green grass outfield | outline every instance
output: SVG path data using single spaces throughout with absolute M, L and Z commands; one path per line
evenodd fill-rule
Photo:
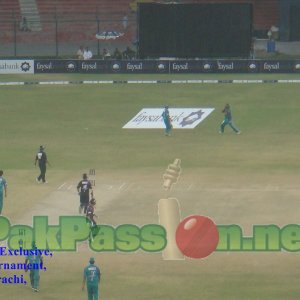
M 183 171 L 180 180 L 170 195 L 180 200 L 182 217 L 197 214 L 209 216 L 218 224 L 240 224 L 249 235 L 253 224 L 276 224 L 280 226 L 299 223 L 300 199 L 299 177 L 300 165 L 299 155 L 300 143 L 300 83 L 204 84 L 94 84 L 0 86 L 0 106 L 1 120 L 0 143 L 0 169 L 4 170 L 9 186 L 9 196 L 5 200 L 3 213 L 11 219 L 13 223 L 29 222 L 33 214 L 48 214 L 54 217 L 63 214 L 77 212 L 78 197 L 74 188 L 83 173 L 91 168 L 96 170 L 96 185 L 97 211 L 100 223 L 115 225 L 129 223 L 140 225 L 158 222 L 157 205 L 159 199 L 166 196 L 162 188 L 162 176 L 167 166 L 175 158 L 181 158 Z M 55 254 L 51 260 L 46 261 L 48 271 L 41 274 L 41 292 L 33 296 L 29 287 L 0 285 L 0 298 L 13 300 L 26 299 L 86 299 L 86 294 L 81 292 L 82 270 L 91 255 L 95 257 L 103 272 L 100 299 L 128 300 L 165 299 L 237 300 L 300 299 L 298 253 L 215 253 L 204 260 L 164 261 L 160 253 L 152 254 L 139 252 L 131 254 L 111 253 L 92 253 L 83 248 L 76 254 Z M 121 128 L 143 107 L 162 107 L 166 104 L 172 107 L 214 107 L 215 111 L 202 123 L 193 130 L 175 130 L 170 138 L 164 136 L 163 130 L 126 130 Z M 284 74 L 171 75 L 53 75 L 0 76 L 0 81 L 99 80 L 176 79 L 299 79 L 298 75 Z M 51 166 L 47 171 L 48 185 L 37 185 L 35 179 L 37 172 L 33 165 L 35 153 L 41 144 L 45 145 Z M 219 126 L 223 118 L 221 111 L 225 103 L 231 103 L 234 122 L 242 130 L 242 135 L 236 135 L 227 127 L 224 135 L 219 135 Z M 58 189 L 65 181 L 70 188 Z M 9 273 L 0 269 L 0 276 Z

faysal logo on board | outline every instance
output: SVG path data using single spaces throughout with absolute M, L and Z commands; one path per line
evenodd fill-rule
M 26 72 L 30 71 L 30 69 L 31 67 L 29 63 L 25 61 L 25 63 L 24 61 L 21 65 L 21 70 L 26 73 Z
M 169 111 L 172 123 L 174 129 L 192 129 L 202 122 L 206 117 L 213 112 L 214 108 L 170 108 Z M 133 117 L 128 123 L 123 126 L 124 129 L 148 129 L 163 128 L 165 127 L 162 116 L 163 110 L 162 108 L 143 108 L 140 112 Z
M 159 71 L 163 71 L 167 69 L 167 67 L 165 63 L 158 62 L 160 63 L 157 64 L 157 68 Z
M 234 70 L 234 63 L 232 62 L 227 62 L 217 61 L 217 66 L 218 70 L 225 71 Z
M 94 71 L 97 70 L 97 62 L 95 61 L 91 62 L 82 62 L 81 65 L 81 70 L 88 71 L 86 72 L 90 71 Z
M 37 62 L 36 65 L 36 70 L 38 70 L 42 72 L 47 71 L 53 70 L 55 69 L 54 64 L 52 61 L 48 61 L 46 62 Z
M 65 67 L 68 72 L 75 72 L 77 68 L 77 63 L 74 61 L 68 61 L 67 63 L 66 61 Z
M 251 72 L 257 72 L 258 70 L 259 65 L 255 62 L 252 62 L 248 63 L 248 71 Z
M 181 63 L 173 62 L 172 65 L 172 70 L 175 71 L 179 72 L 182 71 L 187 71 L 191 68 L 189 68 L 189 63 L 187 62 Z
M 142 71 L 143 69 L 143 64 L 142 62 L 134 63 L 128 62 L 126 65 L 126 70 L 129 71 Z
M 114 64 L 113 62 L 112 69 L 114 71 L 120 71 L 121 67 L 120 63 L 116 62 Z
M 280 68 L 280 63 L 279 61 L 277 62 L 265 62 L 263 65 L 263 70 L 266 70 L 270 72 L 275 70 L 279 70 Z
M 294 65 L 294 69 L 297 73 L 298 72 L 300 71 L 300 63 L 298 62 L 297 61 Z

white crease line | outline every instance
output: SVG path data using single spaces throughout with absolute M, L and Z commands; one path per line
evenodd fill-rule
M 72 185 L 71 185 L 66 189 L 70 190 L 72 187 Z
M 58 187 L 58 191 L 59 190 L 65 186 L 66 184 L 66 182 L 64 183 L 60 186 Z
M 119 188 L 119 190 L 121 190 L 125 187 L 126 183 L 125 181 L 124 184 L 123 182 Z

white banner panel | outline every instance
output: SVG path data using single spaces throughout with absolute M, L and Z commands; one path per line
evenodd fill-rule
M 34 72 L 34 60 L 0 60 L 0 74 L 33 74 Z
M 170 116 L 172 120 L 172 124 L 174 129 L 193 129 L 201 122 L 211 113 L 213 112 L 214 108 L 169 108 Z M 144 108 L 122 128 L 129 129 L 142 129 L 165 128 L 162 116 L 164 109 L 162 108 Z

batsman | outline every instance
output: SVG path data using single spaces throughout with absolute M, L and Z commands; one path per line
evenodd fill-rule
M 92 241 L 93 241 L 94 237 L 98 234 L 99 230 L 99 228 L 95 219 L 97 217 L 95 214 L 95 210 L 96 200 L 93 198 L 92 198 L 89 203 L 88 208 L 87 206 L 86 219 L 88 225 L 89 223 L 90 229 L 90 233 L 89 240 Z

